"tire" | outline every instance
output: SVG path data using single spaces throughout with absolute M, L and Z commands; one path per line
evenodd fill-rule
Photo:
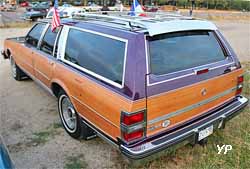
M 82 122 L 81 119 L 76 111 L 67 94 L 62 90 L 61 90 L 58 95 L 58 110 L 61 121 L 64 128 L 68 134 L 72 137 L 76 139 L 83 139 L 87 140 L 92 137 L 95 136 L 95 132 Z
M 33 22 L 37 21 L 39 19 L 36 17 L 32 17 L 31 20 Z
M 21 70 L 15 62 L 13 58 L 14 57 L 10 57 L 11 67 L 12 76 L 15 80 L 20 81 L 21 81 L 24 76 L 25 78 L 25 73 Z

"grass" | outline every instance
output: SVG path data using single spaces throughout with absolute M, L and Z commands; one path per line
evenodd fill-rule
M 249 124 L 250 116 L 250 106 L 248 105 L 241 113 L 226 124 L 226 128 L 223 130 L 217 130 L 213 135 L 208 138 L 208 142 L 205 146 L 195 145 L 196 146 L 187 145 L 178 149 L 173 150 L 169 153 L 170 152 L 166 153 L 157 159 L 136 168 L 172 168 L 183 169 L 181 168 L 194 169 L 243 169 L 250 168 L 250 122 Z M 241 63 L 245 71 L 244 81 L 244 85 L 243 96 L 250 98 L 250 62 Z M 232 145 L 232 150 L 226 154 L 218 154 L 217 144 L 221 146 L 225 144 L 226 145 Z M 128 165 L 124 165 L 124 168 L 132 168 Z
M 222 16 L 210 14 L 209 13 L 206 19 L 216 21 L 248 21 L 250 20 L 250 16 L 248 15 L 241 15 L 243 16 L 239 15 L 241 16 L 235 15 L 236 16 L 230 15 L 226 15 Z
M 66 163 L 65 161 L 64 168 L 67 169 L 82 169 L 87 168 L 87 163 L 81 158 L 85 157 L 81 154 L 82 155 L 67 157 L 66 159 Z
M 47 128 L 43 131 L 41 131 L 33 133 L 33 134 L 30 140 L 29 144 L 36 145 L 43 144 L 50 140 L 50 138 L 54 137 L 54 134 L 55 136 L 58 132 L 57 129 L 61 127 L 61 123 L 54 123 L 49 127 Z
M 27 150 L 27 148 L 33 147 L 41 145 L 43 145 L 56 135 L 59 134 L 60 131 L 56 129 L 63 127 L 62 126 L 61 123 L 54 123 L 45 129 L 41 131 L 32 133 L 31 137 L 26 141 L 24 142 L 18 142 L 17 144 L 13 144 L 9 146 L 8 147 L 11 153 L 12 152 L 16 152 L 23 151 Z
M 34 23 L 26 21 L 22 22 L 15 22 L 5 23 L 2 25 L 0 25 L 0 29 L 3 28 L 27 28 L 31 27 Z

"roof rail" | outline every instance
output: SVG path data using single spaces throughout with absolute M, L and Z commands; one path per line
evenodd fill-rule
M 147 29 L 147 23 L 150 22 L 154 23 L 167 21 L 177 19 L 193 19 L 192 17 L 188 17 L 181 15 L 177 13 L 171 12 L 154 12 L 156 13 L 148 12 L 144 12 L 144 15 L 145 13 L 147 17 L 136 16 L 132 16 L 128 15 L 128 13 L 129 11 L 124 12 L 104 11 L 100 11 L 102 12 L 75 13 L 73 17 L 75 19 L 81 17 L 81 18 L 84 17 L 85 18 L 98 20 L 103 19 L 107 19 L 104 21 L 109 22 L 110 22 L 118 24 L 123 24 L 128 28 L 132 29 L 132 30 L 136 28 L 143 28 Z
M 102 13 L 75 13 L 73 17 L 71 18 L 76 19 L 80 17 L 83 18 L 99 20 L 102 19 L 106 19 L 105 21 L 119 24 L 123 24 L 128 28 L 132 29 L 137 28 L 147 28 L 145 24 L 139 20 L 128 18 L 120 17 L 123 15 L 116 15 L 118 16 L 112 15 L 110 15 L 106 13 L 106 11 Z
M 144 12 L 146 15 L 146 17 L 138 16 L 132 16 L 128 15 L 128 11 L 124 12 L 117 12 L 101 11 L 103 12 L 83 13 L 78 13 L 74 14 L 73 19 L 82 19 L 98 21 L 105 22 L 112 24 L 118 25 L 122 27 L 131 31 L 145 31 L 150 35 L 148 36 L 153 36 L 158 34 L 171 32 L 175 31 L 179 31 L 199 29 L 209 29 L 213 30 L 217 28 L 211 23 L 197 19 L 195 19 L 192 17 L 183 16 L 177 13 L 161 12 Z

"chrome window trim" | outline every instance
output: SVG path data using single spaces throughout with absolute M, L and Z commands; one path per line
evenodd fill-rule
M 147 86 L 152 86 L 167 82 L 172 81 L 178 79 L 182 79 L 180 78 L 187 77 L 193 75 L 195 75 L 195 71 L 194 70 L 201 68 L 205 67 L 218 63 L 224 62 L 228 60 L 230 56 L 225 56 L 225 59 L 220 61 L 215 62 L 204 65 L 194 67 L 186 69 L 185 69 L 178 71 L 165 74 L 160 75 L 156 75 L 154 76 L 160 77 L 174 74 L 190 70 L 193 70 L 193 71 L 194 72 L 183 75 L 172 78 L 157 82 L 150 83 L 149 76 L 151 74 L 150 71 L 150 66 L 149 51 L 149 47 L 147 37 L 147 35 L 144 36 L 145 44 L 145 49 L 146 59 L 147 81 Z M 209 70 L 213 70 L 221 67 L 230 65 L 235 63 L 233 60 L 232 62 L 218 66 L 209 68 Z
M 49 23 L 47 23 L 46 25 L 45 23 L 45 27 L 44 30 L 43 30 L 39 40 L 36 48 L 40 50 L 41 44 L 42 41 L 44 37 L 46 32 L 47 32 L 49 25 Z
M 59 30 L 56 36 L 56 38 L 54 44 L 52 55 L 54 58 L 57 58 L 57 56 L 55 56 L 55 51 L 57 42 L 58 42 L 58 46 L 59 44 L 58 40 L 59 42 L 61 32 L 63 28 L 63 26 L 61 25 Z M 59 49 L 59 45 L 58 47 Z M 57 52 L 58 52 L 58 51 L 57 50 Z
M 60 35 L 58 46 L 57 59 L 62 60 L 62 58 L 60 57 L 64 56 L 66 45 L 68 31 L 69 27 L 68 26 L 64 26 L 61 32 L 61 37 Z
M 35 48 L 38 48 L 40 44 L 41 38 L 42 38 L 44 34 L 43 34 L 45 29 L 46 31 L 47 29 L 47 23 L 42 22 L 38 22 L 34 24 L 25 36 L 25 40 L 26 38 L 35 27 L 39 24 L 44 24 L 45 26 L 44 30 L 43 30 L 42 34 L 41 34 L 37 44 L 37 46 L 34 46 L 26 42 L 26 39 L 25 42 L 26 43 L 30 45 Z
M 63 51 L 59 53 L 62 55 L 58 57 L 59 59 L 68 64 L 76 68 L 81 70 L 86 73 L 91 75 L 112 85 L 121 89 L 122 87 L 123 89 L 125 81 L 126 65 L 127 56 L 128 44 L 128 40 L 114 36 L 102 33 L 96 32 L 97 31 L 88 30 L 71 26 L 63 26 L 68 28 L 65 29 L 65 34 L 63 40 Z M 125 47 L 123 65 L 123 71 L 122 80 L 122 84 L 117 83 L 109 79 L 94 72 L 73 63 L 65 59 L 65 52 L 68 35 L 70 29 L 74 29 L 82 31 L 105 37 L 119 41 L 123 42 L 125 43 Z M 62 32 L 61 34 L 63 34 Z
M 41 50 L 41 44 L 44 38 L 46 33 L 47 33 L 48 30 L 51 25 L 52 24 L 48 22 L 46 25 L 46 26 L 43 31 L 43 33 L 42 33 L 39 41 L 38 44 L 37 48 L 41 51 L 43 52 L 45 52 Z M 61 27 L 63 26 L 60 26 L 60 29 L 57 34 L 56 37 L 53 47 L 52 54 L 50 55 L 54 58 L 55 58 L 54 55 L 55 50 L 55 46 L 58 40 L 59 35 L 62 29 Z M 49 55 L 51 54 L 45 53 Z

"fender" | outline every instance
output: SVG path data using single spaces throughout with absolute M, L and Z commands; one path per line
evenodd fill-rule
M 75 108 L 76 106 L 72 98 L 71 97 L 71 93 L 68 88 L 64 83 L 64 82 L 59 79 L 52 79 L 51 81 L 50 88 L 53 93 L 52 86 L 52 84 L 55 83 L 59 85 L 60 87 L 61 85 L 61 87 L 71 99 L 70 99 L 72 103 L 74 106 Z

